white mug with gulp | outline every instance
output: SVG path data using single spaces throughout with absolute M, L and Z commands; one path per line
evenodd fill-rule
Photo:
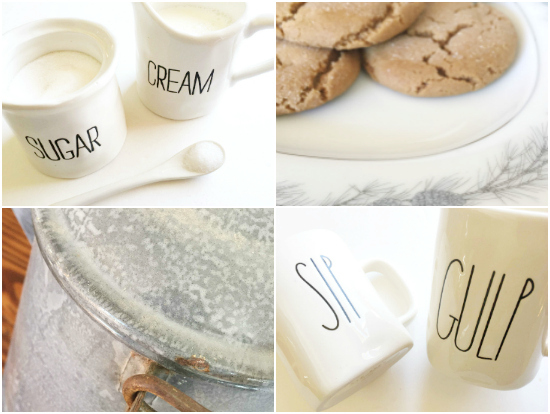
M 448 375 L 479 386 L 502 390 L 517 389 L 529 383 L 535 376 L 542 360 L 548 353 L 548 218 L 547 209 L 487 209 L 446 209 L 442 211 L 440 220 L 427 333 L 427 348 L 429 360 L 434 367 Z
M 105 28 L 95 23 L 77 19 L 47 19 L 32 22 L 12 30 L 2 36 L 3 48 L 3 116 L 14 132 L 32 165 L 46 175 L 62 178 L 75 178 L 87 175 L 101 168 L 113 160 L 122 148 L 127 132 L 121 96 L 115 75 L 117 52 L 115 40 Z
M 329 408 L 346 398 L 376 378 L 406 354 L 413 346 L 412 338 L 403 325 L 415 315 L 415 309 L 409 289 L 392 267 L 382 261 L 371 261 L 361 265 L 353 256 L 345 244 L 335 233 L 325 230 L 311 230 L 290 237 L 277 246 L 276 271 L 277 352 L 288 371 L 296 387 L 312 407 L 319 411 Z M 371 282 L 372 278 L 381 278 L 390 285 L 389 294 L 400 307 L 398 316 L 394 315 Z
M 201 2 L 199 3 L 133 3 L 136 27 L 137 59 L 136 81 L 139 96 L 144 105 L 153 112 L 163 117 L 178 120 L 192 119 L 208 114 L 224 92 L 233 82 L 274 69 L 272 58 L 240 73 L 232 73 L 233 57 L 242 37 L 248 37 L 258 30 L 274 27 L 273 16 L 261 16 L 249 21 L 246 15 L 247 7 L 246 3 L 220 2 L 216 3 Z

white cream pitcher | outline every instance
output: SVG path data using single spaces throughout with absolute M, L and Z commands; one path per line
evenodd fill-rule
M 208 114 L 225 90 L 236 81 L 260 74 L 273 69 L 273 59 L 269 59 L 239 73 L 234 73 L 232 69 L 233 57 L 241 39 L 250 36 L 258 30 L 275 27 L 273 16 L 262 15 L 248 21 L 246 3 L 217 3 L 204 2 L 200 3 L 133 3 L 136 28 L 137 52 L 137 65 L 136 78 L 138 94 L 145 106 L 155 113 L 163 117 L 178 120 L 192 119 Z

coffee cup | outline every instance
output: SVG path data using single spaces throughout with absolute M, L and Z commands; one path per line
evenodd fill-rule
M 482 387 L 503 390 L 520 388 L 530 382 L 537 372 L 543 356 L 547 356 L 548 270 L 548 217 L 546 209 L 446 209 L 442 211 L 439 225 L 427 335 L 427 349 L 430 362 L 437 369 L 448 375 Z
M 362 264 L 354 258 L 342 239 L 334 233 L 326 230 L 312 230 L 291 236 L 277 246 L 276 271 L 277 352 L 288 371 L 296 387 L 312 407 L 319 411 L 329 408 L 349 396 L 380 375 L 407 353 L 413 346 L 412 338 L 403 325 L 414 317 L 415 310 L 411 294 L 405 283 L 391 266 L 381 261 L 373 260 Z M 394 314 L 374 287 L 370 280 L 381 277 L 391 289 L 385 289 L 393 303 L 397 303 L 401 308 Z
M 137 53 L 137 65 L 136 78 L 138 94 L 143 104 L 153 112 L 163 117 L 178 120 L 184 120 L 204 116 L 211 111 L 226 89 L 236 81 L 272 70 L 274 65 L 271 58 L 239 73 L 233 73 L 232 68 L 233 57 L 242 37 L 247 37 L 259 30 L 274 27 L 273 17 L 264 15 L 248 20 L 246 3 L 221 2 L 217 3 L 204 2 L 202 3 L 133 3 L 136 27 Z

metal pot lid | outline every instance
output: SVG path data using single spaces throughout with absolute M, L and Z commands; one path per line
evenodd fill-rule
M 62 286 L 85 311 L 127 345 L 142 354 L 177 372 L 194 372 L 202 376 L 249 386 L 273 385 L 274 349 L 273 209 L 99 209 L 35 209 L 33 216 L 38 243 L 49 268 Z

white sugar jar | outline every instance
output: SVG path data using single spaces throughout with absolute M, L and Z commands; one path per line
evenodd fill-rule
M 46 175 L 62 178 L 75 178 L 87 175 L 98 170 L 113 160 L 122 148 L 127 132 L 120 90 L 115 76 L 117 49 L 113 36 L 101 25 L 80 19 L 46 19 L 29 23 L 12 30 L 2 36 L 3 48 L 3 63 L 2 112 L 33 166 Z

